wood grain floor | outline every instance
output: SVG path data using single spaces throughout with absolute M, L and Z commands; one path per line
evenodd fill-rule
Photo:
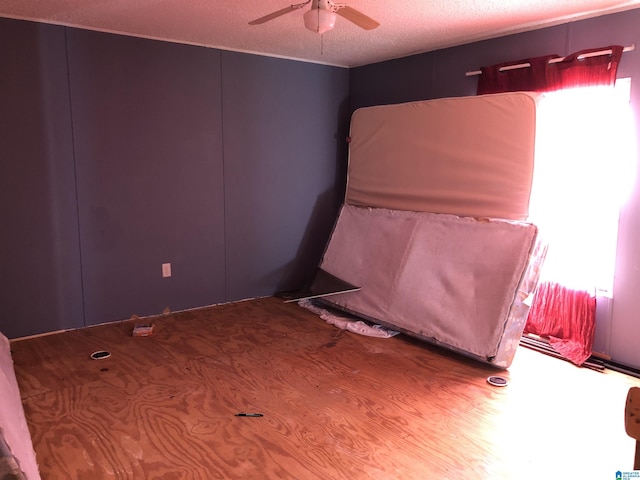
M 11 342 L 13 357 L 25 409 L 43 479 L 472 479 L 615 478 L 615 472 L 632 470 L 635 442 L 624 431 L 624 404 L 629 386 L 640 386 L 640 381 L 615 372 L 597 373 L 521 348 L 509 372 L 500 371 L 403 336 L 386 339 L 359 336 L 336 329 L 297 305 L 267 298 L 157 317 L 153 337 L 132 338 L 133 323 L 129 321 Z M 510 379 L 507 388 L 494 387 L 485 382 L 488 375 L 500 373 Z M 108 350 L 112 356 L 101 361 L 88 358 L 95 350 Z M 263 417 L 237 417 L 238 412 L 261 413 Z

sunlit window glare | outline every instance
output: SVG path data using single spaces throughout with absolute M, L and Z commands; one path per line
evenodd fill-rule
M 572 289 L 591 291 L 599 290 L 612 291 L 620 208 L 630 192 L 635 174 L 635 144 L 633 118 L 629 103 L 630 85 L 629 79 L 618 80 L 616 87 L 599 87 L 581 88 L 545 93 L 539 101 L 536 138 L 536 154 L 529 220 L 538 226 L 543 237 L 550 245 L 542 273 L 542 281 L 558 282 Z

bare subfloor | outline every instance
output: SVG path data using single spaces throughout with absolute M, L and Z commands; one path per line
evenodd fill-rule
M 640 386 L 640 380 L 614 372 L 598 373 L 520 347 L 510 371 L 503 372 L 404 336 L 383 339 L 360 336 L 338 330 L 300 307 L 272 297 L 155 317 L 155 331 L 152 337 L 134 338 L 130 321 L 15 341 L 11 344 L 17 378 L 43 479 L 385 479 L 614 479 L 616 470 L 632 471 L 635 443 L 624 431 L 624 403 L 629 386 Z M 492 387 L 485 379 L 495 373 L 509 378 L 508 387 Z M 109 350 L 111 357 L 92 361 L 91 352 Z M 263 417 L 239 417 L 236 413 L 261 413 Z

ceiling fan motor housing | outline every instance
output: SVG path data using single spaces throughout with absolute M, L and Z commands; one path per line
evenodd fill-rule
M 303 17 L 305 26 L 308 29 L 316 33 L 322 34 L 334 28 L 337 16 L 334 10 L 333 4 L 328 0 L 313 0 L 311 9 L 305 13 Z

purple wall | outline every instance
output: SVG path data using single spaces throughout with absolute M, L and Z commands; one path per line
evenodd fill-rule
M 65 56 L 64 30 L 56 27 L 0 19 L 0 57 L 0 223 L 2 231 L 0 238 L 0 330 L 9 337 L 83 326 L 82 293 L 71 116 Z
M 223 52 L 223 90 L 226 223 L 225 228 L 227 255 L 227 300 L 270 295 L 276 290 L 289 290 L 301 287 L 315 271 L 333 225 L 345 181 L 343 177 L 336 179 L 342 171 L 346 150 L 348 99 L 345 94 L 348 83 L 348 70 L 324 67 L 320 65 L 227 52 Z
M 0 41 L 13 47 L 0 50 L 0 88 L 2 161 L 0 165 L 3 234 L 0 243 L 0 332 L 15 337 L 160 313 L 167 307 L 177 310 L 272 294 L 278 290 L 299 287 L 314 271 L 331 230 L 344 180 L 337 181 L 345 163 L 349 70 L 317 65 L 0 18 Z M 172 263 L 172 278 L 161 278 L 161 263 Z
M 225 301 L 224 207 L 220 56 L 218 51 L 73 29 L 68 29 L 67 41 L 77 185 L 85 318 L 87 325 L 159 312 L 168 306 L 175 310 Z M 161 263 L 172 263 L 172 278 L 161 278 Z

